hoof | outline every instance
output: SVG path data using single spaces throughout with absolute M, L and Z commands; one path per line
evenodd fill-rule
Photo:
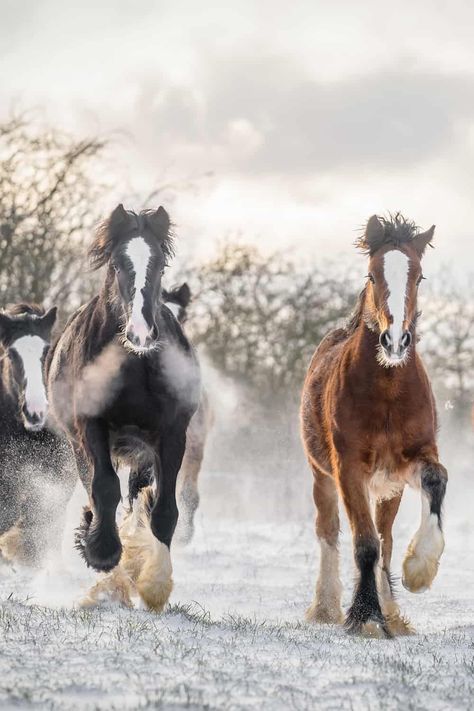
M 351 608 L 348 613 L 344 625 L 345 629 L 348 634 L 361 636 L 369 638 L 380 639 L 389 639 L 393 636 L 389 628 L 386 620 L 382 614 L 375 611 L 362 615 L 357 613 Z
M 106 524 L 107 523 L 96 523 L 91 510 L 87 506 L 83 513 L 83 519 L 80 526 L 76 531 L 75 542 L 75 547 L 78 549 L 88 566 L 99 572 L 108 572 L 118 565 L 121 557 L 122 547 L 115 522 Z
M 388 628 L 393 636 L 408 636 L 416 634 L 415 630 L 408 619 L 399 613 L 397 614 L 388 615 L 386 618 Z
M 431 586 L 437 573 L 439 565 L 439 558 L 430 558 L 418 556 L 416 552 L 408 552 L 403 564 L 403 569 L 402 584 L 407 590 L 413 593 L 421 593 L 427 591 Z
M 360 636 L 371 639 L 387 639 L 392 637 L 391 633 L 388 629 L 386 625 L 374 620 L 371 620 L 367 622 L 362 624 L 359 632 L 358 633 Z
M 342 624 L 344 620 L 342 609 L 340 607 L 336 607 L 324 605 L 319 602 L 314 601 L 306 611 L 305 616 L 306 621 L 310 623 L 327 624 Z
M 136 581 L 136 587 L 139 594 L 145 605 L 151 610 L 157 612 L 161 612 L 164 608 L 171 594 L 173 588 L 172 571 L 172 567 L 169 549 L 166 545 L 156 540 L 152 555 L 145 559 L 139 575 Z
M 422 593 L 430 588 L 437 573 L 441 556 L 444 550 L 444 538 L 435 515 L 431 515 L 415 535 L 408 547 L 403 564 L 403 570 L 402 583 L 407 590 L 414 593 Z
M 131 600 L 131 596 L 133 589 L 133 583 L 120 567 L 118 567 L 110 573 L 105 576 L 93 586 L 79 604 L 83 608 L 92 608 L 117 604 L 127 608 L 133 608 L 133 604 Z

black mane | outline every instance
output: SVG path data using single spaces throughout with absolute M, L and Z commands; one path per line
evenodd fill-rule
M 41 317 L 45 315 L 46 311 L 45 311 L 44 307 L 37 304 L 22 302 L 24 303 L 12 304 L 7 306 L 4 311 L 7 315 L 15 317 L 26 316 L 30 315 L 31 316 Z
M 92 269 L 98 269 L 107 263 L 115 246 L 129 238 L 130 230 L 135 228 L 139 232 L 146 228 L 152 232 L 159 239 L 167 264 L 174 255 L 174 243 L 172 226 L 165 211 L 163 211 L 167 218 L 162 225 L 157 226 L 156 220 L 152 221 L 152 217 L 156 215 L 156 210 L 146 209 L 137 213 L 130 210 L 125 211 L 130 221 L 114 224 L 113 215 L 100 223 L 88 251 L 88 255 Z

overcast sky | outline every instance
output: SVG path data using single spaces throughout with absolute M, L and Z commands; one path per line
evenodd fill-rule
M 281 248 L 317 259 L 336 250 L 350 257 L 355 230 L 373 213 L 400 210 L 425 228 L 436 222 L 438 251 L 429 253 L 431 268 L 450 259 L 468 269 L 474 253 L 471 221 L 474 187 L 474 3 L 458 1 L 385 2 L 368 0 L 340 2 L 259 0 L 231 2 L 132 0 L 66 2 L 62 0 L 0 0 L 0 117 L 7 115 L 11 105 L 42 107 L 49 122 L 79 133 L 114 132 L 110 205 L 123 198 L 131 208 L 132 194 L 147 195 L 159 182 L 197 180 L 196 189 L 179 189 L 169 208 L 180 232 L 183 253 L 212 250 L 217 239 L 240 232 L 266 249 Z

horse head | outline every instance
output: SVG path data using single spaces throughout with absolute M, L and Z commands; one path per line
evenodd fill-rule
M 4 356 L 7 360 L 7 367 L 4 376 L 8 379 L 7 388 L 18 404 L 18 415 L 28 431 L 40 431 L 47 421 L 48 407 L 44 378 L 44 361 L 50 344 L 51 332 L 56 320 L 57 308 L 53 307 L 46 312 L 41 307 L 24 304 L 18 304 L 0 313 L 0 342 L 3 347 Z
M 120 204 L 113 212 L 110 217 L 99 229 L 90 251 L 94 266 L 107 265 L 106 287 L 110 293 L 110 299 L 118 306 L 122 325 L 122 342 L 129 351 L 138 354 L 144 354 L 157 348 L 160 340 L 160 335 L 157 314 L 157 305 L 161 297 L 161 280 L 169 257 L 172 253 L 169 216 L 162 206 L 155 211 L 147 210 L 137 214 L 127 210 Z
M 423 278 L 421 261 L 427 245 L 432 242 L 435 226 L 421 234 L 414 224 L 404 219 L 399 213 L 389 219 L 381 218 L 375 215 L 369 219 L 363 236 L 358 245 L 369 255 L 367 284 L 365 294 L 365 317 L 368 327 L 379 333 L 378 361 L 385 367 L 403 366 L 408 358 L 411 344 L 414 342 L 417 317 L 417 298 L 418 288 Z

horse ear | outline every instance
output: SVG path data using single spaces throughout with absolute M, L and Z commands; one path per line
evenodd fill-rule
M 115 209 L 111 213 L 109 218 L 109 222 L 117 225 L 125 220 L 128 220 L 128 214 L 122 203 L 119 203 Z
M 364 240 L 371 253 L 375 251 L 383 242 L 384 238 L 384 227 L 377 215 L 372 215 L 368 220 L 365 232 Z
M 157 210 L 153 212 L 148 215 L 148 221 L 151 229 L 154 234 L 161 239 L 167 236 L 170 228 L 170 219 L 168 214 L 166 210 L 161 206 Z
M 49 335 L 56 321 L 57 313 L 57 307 L 53 306 L 46 312 L 44 316 L 41 317 L 41 324 L 47 334 Z
M 191 291 L 186 281 L 176 290 L 175 294 L 181 307 L 186 309 L 191 300 Z
M 428 244 L 431 244 L 433 237 L 435 229 L 435 225 L 432 225 L 428 230 L 415 236 L 412 241 L 412 243 L 420 259 L 423 257 L 425 251 Z

